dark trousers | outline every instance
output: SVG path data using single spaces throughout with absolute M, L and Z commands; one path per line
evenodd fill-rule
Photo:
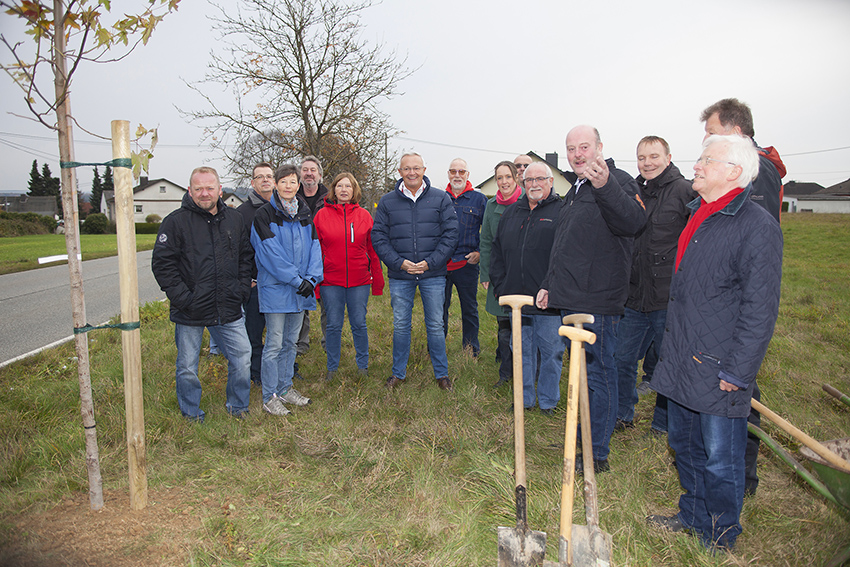
M 478 356 L 480 351 L 479 338 L 479 324 L 477 299 L 479 268 L 477 264 L 468 264 L 456 270 L 448 271 L 446 277 L 446 287 L 444 305 L 444 317 L 443 321 L 444 333 L 447 337 L 448 327 L 448 315 L 451 302 L 452 286 L 456 287 L 460 303 L 462 319 L 462 348 L 471 348 L 474 356 Z
M 259 311 L 258 286 L 253 286 L 248 301 L 243 305 L 245 313 L 245 325 L 247 333 L 252 348 L 250 371 L 251 380 L 257 384 L 261 384 L 261 369 L 262 355 L 264 346 L 263 339 L 263 334 L 265 327 L 265 316 Z
M 755 495 L 759 481 L 757 473 L 757 460 L 760 442 L 756 436 L 748 432 L 747 437 L 745 456 L 745 495 Z M 747 421 L 760 428 L 760 414 L 756 410 L 751 408 Z M 757 382 L 754 386 L 753 398 L 760 402 L 760 392 Z

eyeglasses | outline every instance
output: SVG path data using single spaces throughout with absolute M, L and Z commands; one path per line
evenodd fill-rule
M 543 184 L 546 180 L 551 179 L 553 178 L 551 177 L 528 177 L 530 178 L 525 178 L 525 183 L 527 184 L 531 183 L 532 184 Z
M 739 164 L 729 161 L 719 160 L 705 156 L 706 157 L 701 157 L 695 162 L 699 164 L 706 165 L 710 162 L 720 163 L 729 165 L 734 166 L 738 166 Z
M 413 167 L 406 167 L 400 168 L 401 172 L 406 174 L 407 173 L 413 172 L 417 173 L 423 170 L 423 168 L 419 166 L 415 166 Z
M 252 178 L 254 180 L 272 180 L 274 179 L 274 175 L 268 174 L 266 175 L 257 175 Z
M 467 170 L 463 169 L 449 169 L 448 171 L 450 175 L 459 175 L 464 176 L 467 172 Z

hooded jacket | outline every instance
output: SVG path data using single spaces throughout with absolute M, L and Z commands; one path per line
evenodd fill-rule
M 372 240 L 375 251 L 387 267 L 389 279 L 417 280 L 446 275 L 448 259 L 456 247 L 458 236 L 458 222 L 452 201 L 445 191 L 432 187 L 428 178 L 423 176 L 424 185 L 415 202 L 403 194 L 401 188 L 403 180 L 398 181 L 394 190 L 382 197 L 375 212 Z M 430 269 L 421 274 L 412 275 L 400 269 L 404 259 L 416 263 L 426 260 Z
M 322 285 L 338 286 L 346 288 L 371 284 L 372 295 L 382 295 L 384 286 L 384 278 L 381 264 L 374 250 L 371 237 L 373 222 L 371 215 L 357 203 L 338 204 L 325 200 L 325 205 L 316 212 L 314 222 L 324 261 Z
M 638 185 L 629 174 L 616 168 L 613 159 L 606 159 L 610 174 L 607 183 L 601 188 L 593 188 L 588 180 L 583 182 L 577 193 L 575 184 L 566 195 L 564 205 L 561 209 L 547 277 L 541 286 L 549 291 L 549 307 L 601 315 L 622 315 L 628 294 L 634 237 L 646 223 L 646 212 L 638 197 Z
M 250 290 L 253 253 L 248 238 L 248 230 L 241 215 L 219 199 L 215 215 L 200 208 L 187 192 L 183 197 L 181 207 L 165 217 L 161 224 L 152 255 L 151 268 L 157 282 L 170 300 L 170 318 L 173 323 L 196 326 L 212 326 L 230 323 L 242 317 L 242 303 L 247 300 Z
M 236 209 L 243 217 L 246 228 L 250 237 L 250 232 L 257 210 L 268 202 L 260 196 L 258 192 L 255 190 L 248 195 L 248 200 L 243 203 L 238 207 Z M 257 279 L 257 273 L 256 262 L 253 262 L 252 277 L 253 281 Z
M 734 198 L 726 207 L 706 218 L 691 237 L 672 282 L 660 357 L 650 385 L 653 389 L 693 411 L 732 418 L 748 417 L 756 377 L 774 330 L 779 307 L 783 238 L 778 223 L 763 209 L 750 200 L 749 189 Z M 718 388 L 721 379 L 740 387 L 736 391 L 726 392 Z M 698 197 L 689 205 L 694 212 L 701 205 Z
M 284 211 L 279 194 L 275 190 L 271 200 L 257 211 L 251 231 L 251 243 L 254 248 L 258 274 L 257 279 L 260 313 L 292 313 L 316 309 L 316 299 L 314 293 L 306 298 L 296 293 L 303 281 L 308 279 L 315 287 L 321 282 L 323 277 L 321 250 L 311 219 L 310 209 L 302 199 L 296 195 L 299 206 L 294 218 Z
M 644 313 L 666 309 L 674 267 L 679 236 L 687 223 L 690 211 L 688 205 L 696 195 L 692 188 L 692 183 L 684 178 L 677 167 L 671 163 L 663 172 L 648 182 L 640 176 L 636 180 L 640 188 L 641 198 L 646 208 L 647 222 L 635 239 L 628 300 L 625 307 Z

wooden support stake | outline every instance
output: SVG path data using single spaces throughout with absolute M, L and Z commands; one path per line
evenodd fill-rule
M 140 329 L 122 330 L 122 339 L 129 474 L 130 500 L 130 509 L 139 510 L 145 508 L 147 504 L 146 454 L 140 339 Z M 132 180 L 131 168 L 116 166 L 113 170 L 114 178 L 121 314 L 121 323 L 139 322 L 138 280 Z M 113 159 L 130 159 L 129 121 L 116 120 L 111 122 Z

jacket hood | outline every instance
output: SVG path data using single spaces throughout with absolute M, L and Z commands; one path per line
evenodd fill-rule
M 785 177 L 787 170 L 777 150 L 772 146 L 762 148 L 756 145 L 759 153 L 771 161 L 778 171 L 780 178 Z
M 252 192 L 248 196 L 249 201 L 256 207 L 262 206 L 264 204 L 269 202 L 263 198 L 256 190 L 252 190 Z M 272 194 L 276 193 L 273 189 Z

